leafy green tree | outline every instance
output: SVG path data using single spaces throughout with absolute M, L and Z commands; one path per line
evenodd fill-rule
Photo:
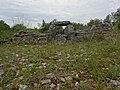
M 118 19 L 114 24 L 115 29 L 120 30 L 120 19 Z
M 73 25 L 75 29 L 84 30 L 85 29 L 85 25 L 83 24 L 77 23 L 73 23 Z
M 13 26 L 12 29 L 12 30 L 17 31 L 22 30 L 26 30 L 26 26 L 25 26 L 22 24 L 17 24 Z
M 6 38 L 10 37 L 12 32 L 11 33 L 10 26 L 9 25 L 4 22 L 6 21 L 0 20 L 0 39 L 5 38 Z
M 44 28 L 43 26 L 40 30 L 41 33 L 44 33 L 48 31 L 49 29 L 50 24 L 48 23 L 47 22 L 44 26 Z
M 2 20 L 0 20 L 0 31 L 10 30 L 10 26 L 7 24 Z
M 44 25 L 46 24 L 44 18 L 42 22 L 42 27 L 46 26 Z
M 118 30 L 120 30 L 120 8 L 116 9 L 118 10 L 113 14 L 114 23 L 114 27 Z
M 87 27 L 88 26 L 98 25 L 102 23 L 101 20 L 97 19 L 91 19 L 90 22 L 87 23 Z
M 117 9 L 117 10 L 113 15 L 115 21 L 120 20 L 120 8 Z
M 111 15 L 107 15 L 103 22 L 106 23 L 112 24 L 111 23 Z
M 40 31 L 42 33 L 44 33 L 48 31 L 50 24 L 45 22 L 43 19 L 42 24 Z

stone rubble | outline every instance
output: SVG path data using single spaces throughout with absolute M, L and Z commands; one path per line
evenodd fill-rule
M 86 38 L 91 38 L 91 39 L 97 36 L 102 35 L 109 33 L 112 29 L 112 26 L 108 23 L 103 23 L 98 25 L 94 25 L 85 29 L 86 30 L 76 30 L 73 25 L 70 21 L 58 21 L 54 20 L 56 21 L 51 22 L 48 30 L 47 33 L 38 35 L 32 32 L 26 32 L 28 31 L 21 30 L 14 34 L 10 39 L 6 41 L 5 39 L 4 42 L 20 43 L 37 43 L 41 44 L 44 43 L 44 44 L 48 42 L 52 42 L 53 41 L 57 43 L 64 43 L 68 41 L 82 41 Z M 1 40 L 0 42 L 2 42 Z M 64 27 L 66 28 L 63 28 Z

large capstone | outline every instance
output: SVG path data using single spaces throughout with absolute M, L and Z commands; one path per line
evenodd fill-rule
M 58 21 L 54 23 L 56 26 L 66 26 L 72 23 L 69 21 Z

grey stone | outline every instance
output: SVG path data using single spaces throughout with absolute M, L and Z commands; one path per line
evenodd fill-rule
M 12 83 L 8 84 L 7 83 L 6 89 L 8 90 L 12 90 Z
M 52 88 L 56 87 L 56 85 L 52 83 L 50 86 L 50 88 Z
M 120 86 L 120 81 L 114 80 L 110 80 L 111 83 L 116 86 Z
M 52 73 L 50 73 L 46 75 L 47 76 L 45 77 L 50 79 L 55 77 L 56 76 Z
M 79 84 L 79 82 L 77 82 L 76 81 L 75 86 L 78 86 Z
M 71 81 L 72 79 L 72 77 L 70 76 L 64 78 L 68 81 Z
M 4 71 L 2 70 L 0 70 L 0 79 L 4 73 Z
M 19 86 L 19 90 L 26 90 L 27 86 L 28 85 L 24 85 L 20 84 Z
M 60 90 L 60 84 L 57 84 L 57 85 L 56 89 L 59 90 Z
M 47 37 L 39 37 L 38 39 L 38 43 L 46 43 L 47 41 Z
M 49 79 L 45 79 L 47 80 L 41 80 L 41 82 L 42 84 L 46 84 L 51 83 L 51 80 Z
M 5 64 L 0 64 L 0 68 L 2 68 L 4 65 Z
M 60 80 L 60 81 L 65 82 L 65 78 L 61 77 Z

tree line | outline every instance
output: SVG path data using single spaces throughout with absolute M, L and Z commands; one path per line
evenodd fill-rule
M 107 15 L 105 19 L 103 20 L 99 19 L 95 18 L 97 19 L 92 19 L 86 24 L 78 23 L 74 22 L 72 23 L 75 29 L 78 30 L 76 29 L 80 30 L 83 30 L 94 25 L 98 25 L 103 23 L 107 23 L 113 26 L 115 30 L 120 30 L 120 8 L 118 8 L 116 12 L 112 12 L 111 14 Z M 6 23 L 4 22 L 6 21 L 0 20 L 0 39 L 3 38 L 8 38 L 12 35 L 14 35 L 12 34 L 20 30 L 25 30 L 28 28 L 23 24 L 15 24 L 15 25 L 11 27 Z M 36 29 L 38 28 L 34 28 L 34 30 L 37 30 L 41 32 L 42 33 L 47 31 L 49 27 L 50 23 L 47 23 L 43 20 L 41 27 L 43 28 Z

